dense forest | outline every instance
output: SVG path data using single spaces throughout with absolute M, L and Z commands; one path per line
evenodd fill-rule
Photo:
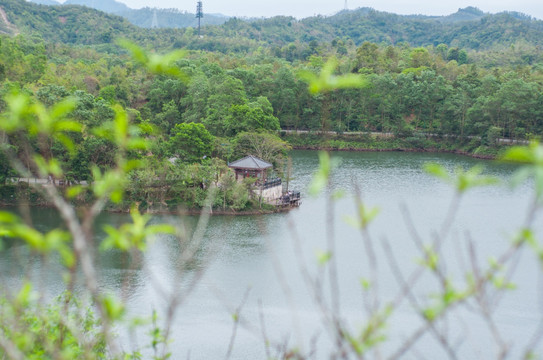
M 0 25 L 0 79 L 4 96 L 16 89 L 30 94 L 48 107 L 70 96 L 78 104 L 72 116 L 85 128 L 83 135 L 74 139 L 77 150 L 72 154 L 65 153 L 55 143 L 51 144 L 50 152 L 62 160 L 65 173 L 75 180 L 90 180 L 92 164 L 105 169 L 113 163 L 114 144 L 89 129 L 99 128 L 114 118 L 113 104 L 120 104 L 150 140 L 154 173 L 145 176 L 155 179 L 164 159 L 175 157 L 183 164 L 210 167 L 209 159 L 221 159 L 223 168 L 226 162 L 249 152 L 265 153 L 259 146 L 268 146 L 275 150 L 266 152 L 269 161 L 279 160 L 289 146 L 285 139 L 298 146 L 304 146 L 303 139 L 276 138 L 278 129 L 292 130 L 393 133 L 401 143 L 385 144 L 384 148 L 440 149 L 436 143 L 454 140 L 453 148 L 465 146 L 465 151 L 495 154 L 498 138 L 523 139 L 539 138 L 543 130 L 543 54 L 541 50 L 543 22 L 515 13 L 487 15 L 474 8 L 464 9 L 448 17 L 407 17 L 364 9 L 342 12 L 330 17 L 314 17 L 301 20 L 285 17 L 247 21 L 234 18 L 219 26 L 206 26 L 202 38 L 192 29 L 146 29 L 135 27 L 122 18 L 77 5 L 55 6 L 36 5 L 22 0 L 5 0 L 1 6 L 8 20 Z M 118 38 L 125 38 L 149 51 L 154 56 L 162 52 L 183 49 L 183 59 L 176 62 L 176 68 L 183 76 L 150 76 L 142 65 L 129 56 L 129 50 L 118 45 Z M 362 88 L 342 89 L 313 94 L 301 73 L 319 74 L 329 59 L 337 59 L 336 75 L 361 74 L 365 80 Z M 177 191 L 188 195 L 187 186 L 198 192 L 198 182 L 183 180 Z M 16 137 L 9 141 L 23 158 L 25 149 Z M 187 203 L 202 203 L 192 194 Z M 186 174 L 198 171 L 185 169 Z M 2 179 L 9 177 L 5 170 Z
M 223 328 L 232 320 L 232 332 L 225 358 L 232 358 L 234 343 L 246 355 L 248 347 L 237 345 L 247 334 L 252 348 L 260 333 L 265 358 L 302 359 L 324 355 L 317 344 L 331 344 L 330 358 L 404 357 L 441 349 L 448 358 L 463 358 L 462 342 L 477 354 L 532 359 L 541 348 L 541 319 L 534 318 L 527 326 L 522 314 L 497 312 L 505 293 L 514 290 L 521 275 L 530 289 L 529 302 L 538 298 L 530 273 L 542 263 L 543 251 L 536 232 L 543 196 L 543 147 L 537 143 L 543 132 L 543 22 L 518 13 L 487 14 L 470 7 L 446 17 L 402 16 L 364 9 L 298 20 L 290 17 L 251 20 L 232 18 L 221 25 L 204 27 L 201 37 L 194 28 L 141 28 L 122 17 L 79 5 L 45 6 L 21 0 L 2 0 L 0 7 L 0 207 L 12 207 L 0 212 L 0 249 L 16 261 L 2 263 L 5 282 L 0 295 L 0 359 L 166 359 L 180 356 L 169 352 L 169 343 L 186 339 L 174 331 L 173 322 L 184 322 L 202 340 L 188 346 L 206 346 L 217 333 L 194 328 L 179 306 L 193 300 L 207 310 L 197 286 L 210 287 L 210 297 L 224 298 L 225 317 L 210 320 L 213 326 Z M 205 232 L 211 214 L 258 214 L 276 211 L 279 206 L 263 203 L 262 188 L 291 180 L 291 148 L 428 151 L 450 151 L 523 163 L 513 177 L 517 184 L 530 177 L 531 184 L 503 199 L 504 212 L 495 219 L 517 228 L 498 241 L 502 227 L 482 238 L 464 226 L 484 221 L 485 203 L 478 203 L 473 216 L 460 211 L 467 190 L 498 182 L 479 166 L 449 172 L 446 166 L 428 163 L 424 170 L 451 185 L 451 205 L 427 209 L 442 219 L 434 226 L 409 215 L 421 208 L 402 205 L 380 224 L 400 231 L 390 242 L 368 227 L 379 212 L 356 192 L 351 205 L 344 207 L 330 180 L 336 162 L 327 152 L 319 152 L 319 166 L 306 190 L 314 195 L 325 192 L 317 202 L 309 203 L 308 221 L 273 217 L 271 227 L 253 218 L 219 224 L 210 239 Z M 239 280 L 230 270 L 209 282 L 203 277 L 218 252 L 229 264 L 247 258 L 239 269 L 261 283 L 266 294 L 275 274 L 294 324 L 315 333 L 304 349 L 290 333 L 290 323 L 280 324 L 279 343 L 268 337 L 265 322 L 284 310 L 273 299 L 267 308 L 249 285 L 237 299 L 213 285 L 224 279 L 225 290 Z M 272 164 L 267 183 L 248 174 L 239 182 L 228 163 L 251 154 Z M 362 296 L 354 311 L 340 309 L 340 282 Z M 280 270 L 285 261 L 301 274 L 302 303 L 291 294 L 290 271 Z M 127 306 L 141 300 L 137 288 L 154 293 L 147 318 Z M 497 325 L 510 329 L 511 320 L 527 331 L 526 345 L 506 338 Z M 44 228 L 32 218 L 30 206 L 53 206 L 56 216 L 43 216 Z M 517 197 L 527 206 L 526 216 L 511 217 L 510 201 Z M 267 247 L 275 238 L 251 240 L 256 231 L 285 237 L 278 248 Z M 155 217 L 141 212 L 165 211 L 178 214 L 185 210 L 201 217 Z M 354 232 L 336 232 L 335 208 L 351 212 L 340 225 Z M 360 269 L 338 268 L 345 250 Z M 104 210 L 131 212 L 114 219 L 97 220 Z M 476 316 L 473 336 L 466 332 L 466 310 Z M 261 279 L 246 269 L 256 264 L 267 274 Z M 300 234 L 316 224 L 324 226 L 321 234 Z M 225 227 L 231 227 L 243 237 L 231 242 Z M 305 305 L 320 309 L 315 323 Z M 63 282 L 49 289 L 48 280 L 53 275 Z M 153 238 L 169 247 L 149 249 Z M 233 248 L 214 247 L 214 241 L 232 243 Z M 412 327 L 389 330 L 407 319 Z M 511 305 L 526 293 L 511 293 Z M 528 277 L 515 271 L 528 264 Z M 478 221 L 473 223 L 454 223 L 462 217 Z M 413 199 L 432 190 L 420 188 Z M 349 249 L 335 246 L 346 238 Z M 499 252 L 487 257 L 485 246 Z M 533 140 L 530 146 L 509 146 Z M 111 286 L 101 282 L 105 276 L 113 281 Z M 55 301 L 50 297 L 66 288 Z M 165 269 L 152 269 L 161 261 Z M 269 252 L 271 262 L 260 256 Z M 95 253 L 105 251 L 103 261 Z

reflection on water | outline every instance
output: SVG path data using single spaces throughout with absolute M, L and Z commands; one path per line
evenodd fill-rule
M 158 309 L 162 317 L 168 294 L 178 293 L 186 297 L 174 321 L 172 350 L 175 358 L 207 359 L 225 356 L 232 329 L 232 313 L 250 289 L 249 296 L 241 314 L 250 326 L 241 328 L 236 339 L 232 359 L 266 358 L 260 326 L 261 318 L 265 319 L 266 329 L 273 342 L 287 342 L 292 346 L 307 350 L 311 336 L 320 333 L 318 358 L 327 358 L 325 350 L 330 344 L 312 295 L 312 290 L 301 274 L 301 264 L 306 264 L 313 275 L 319 272 L 315 252 L 327 249 L 327 211 L 325 197 L 309 198 L 307 188 L 318 165 L 317 152 L 299 151 L 293 153 L 293 179 L 289 187 L 302 191 L 303 205 L 289 213 L 262 216 L 212 217 L 203 240 L 190 262 L 182 262 L 183 254 L 191 249 L 190 241 L 163 235 L 151 240 L 148 251 L 143 254 L 126 255 L 116 251 L 96 251 L 101 285 L 104 290 L 120 293 L 127 300 L 130 314 L 149 316 L 153 308 Z M 332 154 L 342 160 L 331 180 L 332 190 L 343 189 L 347 195 L 334 203 L 333 229 L 336 240 L 341 314 L 355 330 L 361 328 L 365 317 L 360 278 L 366 278 L 371 269 L 360 232 L 343 222 L 344 215 L 353 215 L 356 209 L 352 193 L 359 191 L 365 203 L 379 208 L 380 212 L 370 229 L 378 262 L 379 295 L 384 299 L 390 299 L 398 292 L 399 285 L 389 266 L 382 244 L 386 241 L 392 246 L 393 255 L 404 273 L 414 269 L 420 256 L 413 240 L 413 227 L 422 243 L 430 243 L 443 221 L 454 193 L 448 186 L 425 174 L 421 169 L 424 163 L 431 161 L 439 162 L 452 171 L 458 167 L 466 168 L 483 163 L 485 172 L 507 182 L 515 166 L 444 154 L 390 153 L 345 153 Z M 501 185 L 472 190 L 463 200 L 453 227 L 441 254 L 454 281 L 462 282 L 470 266 L 466 250 L 470 238 L 481 266 L 508 246 L 514 233 L 522 224 L 531 191 L 531 184 L 525 184 L 515 190 Z M 497 324 L 505 327 L 505 336 L 516 344 L 525 344 L 527 335 L 538 326 L 531 314 L 538 313 L 537 264 L 531 254 L 523 254 L 514 279 L 518 288 L 502 301 L 496 313 Z M 0 272 L 3 286 L 15 284 L 22 276 L 39 277 L 50 293 L 59 293 L 63 287 L 57 258 L 52 257 L 42 261 L 18 242 L 6 242 L 0 257 Z M 479 358 L 476 354 L 494 354 L 493 341 L 483 321 L 469 312 L 459 311 L 456 318 L 449 321 L 451 336 L 461 343 L 460 354 L 467 359 Z M 421 322 L 409 304 L 404 304 L 391 321 L 390 348 L 401 341 Z M 49 209 L 31 209 L 31 217 L 41 232 L 59 223 L 58 216 Z M 101 229 L 104 224 L 119 225 L 130 219 L 125 214 L 102 214 L 96 223 L 96 248 L 104 235 Z M 153 217 L 153 222 L 183 223 L 190 234 L 195 229 L 198 218 L 170 216 Z M 440 286 L 432 277 L 422 278 L 413 292 L 427 296 Z M 426 354 L 435 350 L 438 358 L 446 356 L 432 339 L 424 339 L 418 349 Z

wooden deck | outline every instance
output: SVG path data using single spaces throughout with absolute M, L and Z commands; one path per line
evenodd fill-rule
M 296 207 L 300 206 L 301 202 L 301 196 L 299 191 L 289 191 L 281 196 L 277 201 L 276 205 L 278 206 L 285 207 Z

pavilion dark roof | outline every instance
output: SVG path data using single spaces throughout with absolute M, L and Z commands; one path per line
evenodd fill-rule
M 273 166 L 273 165 L 263 160 L 251 155 L 245 157 L 228 164 L 230 168 L 242 169 L 259 170 L 265 169 Z

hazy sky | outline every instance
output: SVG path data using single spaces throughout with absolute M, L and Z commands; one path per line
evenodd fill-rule
M 486 12 L 494 13 L 502 11 L 517 11 L 530 15 L 539 19 L 543 19 L 543 0 L 458 0 L 454 1 L 418 0 L 347 0 L 348 9 L 354 9 L 360 7 L 371 7 L 377 10 L 403 14 L 447 15 L 455 12 L 460 8 L 475 6 Z M 345 0 L 274 0 L 270 1 L 246 0 L 203 0 L 204 13 L 221 13 L 226 15 L 244 17 L 269 17 L 277 15 L 289 15 L 301 18 L 318 14 L 331 15 L 345 7 Z M 184 0 L 116 0 L 126 4 L 132 8 L 150 7 L 165 8 L 176 8 L 194 13 L 197 0 L 190 1 Z

